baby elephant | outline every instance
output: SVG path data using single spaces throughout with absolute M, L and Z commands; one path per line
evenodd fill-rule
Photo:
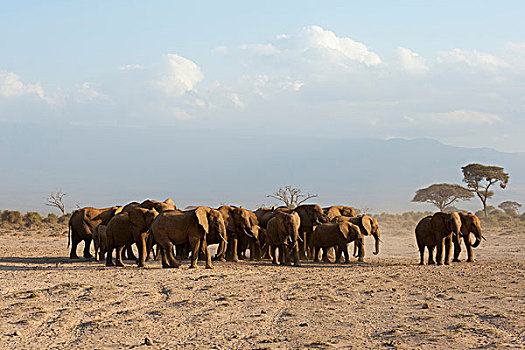
M 314 262 L 319 262 L 319 254 L 321 247 L 325 253 L 330 247 L 337 246 L 336 262 L 339 261 L 342 251 L 344 254 L 346 263 L 350 262 L 347 244 L 355 240 L 359 250 L 358 257 L 358 261 L 364 261 L 364 236 L 358 226 L 347 221 L 338 223 L 323 223 L 316 228 L 312 235 L 311 242 L 310 242 L 312 250 L 314 250 Z
M 106 231 L 107 227 L 106 225 L 101 224 L 96 227 L 95 228 L 93 232 L 93 238 L 95 253 L 95 257 L 96 261 L 100 261 L 100 260 L 104 259 L 104 255 L 106 251 L 107 241 Z

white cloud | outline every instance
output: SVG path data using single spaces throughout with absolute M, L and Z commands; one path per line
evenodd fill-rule
M 440 113 L 433 113 L 429 114 L 430 120 L 439 124 L 486 124 L 490 125 L 504 121 L 499 115 L 495 114 L 485 113 L 477 111 L 461 109 L 448 112 Z
M 107 96 L 106 96 L 95 89 L 93 88 L 89 82 L 84 82 L 77 88 L 77 92 L 75 100 L 80 103 L 86 103 L 96 99 L 107 99 Z
M 19 76 L 12 72 L 8 72 L 3 69 L 0 73 L 0 95 L 4 97 L 14 97 L 27 94 L 34 94 L 38 95 L 41 99 L 45 100 L 45 96 L 44 91 L 40 83 L 30 84 L 25 84 L 21 81 Z
M 118 69 L 124 71 L 135 70 L 140 69 L 144 69 L 144 67 L 139 64 L 130 64 L 119 67 Z
M 280 50 L 272 44 L 268 43 L 270 44 L 245 44 L 240 47 L 242 50 L 246 50 L 250 52 L 255 55 L 261 55 L 265 56 L 278 55 L 280 52 Z
M 508 63 L 502 59 L 496 56 L 486 53 L 475 50 L 464 50 L 457 48 L 450 51 L 442 52 L 438 55 L 437 59 L 439 63 L 463 63 L 473 67 L 485 68 L 492 69 L 504 67 L 508 67 Z
M 426 66 L 423 59 L 418 53 L 414 52 L 407 48 L 402 47 L 398 47 L 397 52 L 398 59 L 400 60 L 401 65 L 405 70 L 413 72 L 423 72 L 428 71 L 429 68 Z
M 355 41 L 348 37 L 339 37 L 332 31 L 326 30 L 319 26 L 313 25 L 304 28 L 299 36 L 301 48 L 304 51 L 316 49 L 332 50 L 342 55 L 347 59 L 365 64 L 367 66 L 374 66 L 380 64 L 382 61 L 378 55 L 367 48 L 365 44 Z
M 155 83 L 168 95 L 176 95 L 180 96 L 185 94 L 185 93 L 194 89 L 195 85 L 201 81 L 204 76 L 199 67 L 196 63 L 176 54 L 165 54 L 166 64 L 166 69 L 162 76 Z

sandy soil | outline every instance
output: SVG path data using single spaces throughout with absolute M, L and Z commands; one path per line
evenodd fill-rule
M 189 270 L 187 261 L 180 269 L 161 269 L 159 264 L 150 262 L 146 270 L 131 266 L 123 268 L 105 268 L 101 262 L 67 259 L 67 235 L 49 230 L 22 232 L 0 230 L 0 348 L 39 349 L 155 349 L 282 349 L 325 348 L 344 349 L 413 348 L 434 349 L 523 348 L 525 341 L 525 234 L 522 230 L 484 231 L 488 240 L 475 250 L 477 263 L 460 262 L 447 266 L 418 266 L 418 256 L 412 229 L 382 227 L 384 245 L 379 256 L 372 256 L 373 240 L 367 237 L 367 262 L 336 265 L 306 263 L 301 268 L 273 266 L 268 262 L 215 263 L 214 270 L 199 269 Z

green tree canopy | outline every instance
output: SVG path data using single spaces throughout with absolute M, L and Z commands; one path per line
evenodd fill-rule
M 509 174 L 504 172 L 504 168 L 496 166 L 488 166 L 476 163 L 472 163 L 462 167 L 463 176 L 464 176 L 463 180 L 467 185 L 468 188 L 475 192 L 482 202 L 485 218 L 487 215 L 487 200 L 493 196 L 494 192 L 488 189 L 494 184 L 498 183 L 502 189 L 505 189 L 509 180 Z
M 468 200 L 474 196 L 471 191 L 457 184 L 451 184 L 443 183 L 441 184 L 434 184 L 422 189 L 418 189 L 412 201 L 415 202 L 426 202 L 435 205 L 440 211 L 444 211 L 446 208 L 458 200 Z
M 515 201 L 504 201 L 497 206 L 509 215 L 514 216 L 518 216 L 518 210 L 522 205 L 519 203 Z

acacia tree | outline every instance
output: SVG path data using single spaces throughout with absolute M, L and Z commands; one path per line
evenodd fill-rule
M 467 185 L 467 187 L 477 194 L 482 203 L 485 217 L 488 215 L 487 206 L 487 200 L 493 196 L 494 192 L 489 189 L 494 184 L 499 183 L 500 188 L 505 189 L 509 180 L 509 174 L 504 172 L 504 168 L 496 166 L 488 166 L 476 163 L 472 163 L 462 167 L 463 176 L 464 176 L 463 180 Z
M 441 184 L 433 184 L 425 188 L 419 189 L 417 190 L 412 202 L 425 202 L 433 204 L 441 211 L 445 211 L 446 208 L 458 200 L 468 200 L 474 196 L 471 191 L 457 184 L 451 184 L 443 183 Z
M 519 215 L 518 213 L 518 209 L 522 206 L 521 204 L 515 201 L 504 201 L 497 206 L 509 215 L 515 217 Z
M 67 194 L 62 192 L 62 190 L 57 191 L 59 192 L 53 193 L 53 191 L 47 199 L 46 207 L 47 206 L 55 207 L 60 210 L 63 216 L 66 215 L 66 211 L 65 206 L 63 202 L 63 197 Z
M 289 185 L 283 188 L 281 187 L 278 191 L 271 195 L 267 195 L 266 197 L 278 199 L 280 201 L 284 203 L 287 208 L 294 209 L 301 204 L 310 199 L 319 196 L 316 194 L 307 193 L 309 194 L 303 194 L 301 189 L 297 188 L 293 188 Z

